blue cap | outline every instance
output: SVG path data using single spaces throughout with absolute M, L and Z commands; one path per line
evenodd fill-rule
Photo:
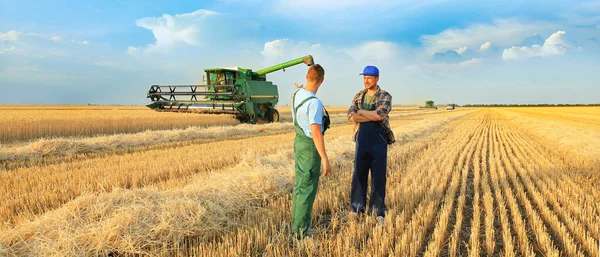
M 375 76 L 379 76 L 379 71 L 377 67 L 373 66 L 366 66 L 363 71 L 364 72 L 358 75 Z

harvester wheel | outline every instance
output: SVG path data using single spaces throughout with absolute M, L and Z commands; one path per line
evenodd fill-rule
M 269 112 L 268 117 L 268 121 L 271 122 L 278 122 L 280 118 L 278 110 L 274 109 L 270 109 Z

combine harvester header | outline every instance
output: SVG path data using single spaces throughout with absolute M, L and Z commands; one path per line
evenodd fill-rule
M 250 69 L 236 68 L 205 68 L 206 85 L 152 85 L 146 96 L 153 102 L 146 107 L 159 111 L 182 112 L 190 112 L 220 114 L 233 114 L 240 122 L 254 124 L 260 119 L 269 122 L 279 122 L 279 114 L 275 107 L 278 102 L 279 97 L 277 85 L 265 79 L 267 74 L 303 63 L 309 66 L 313 65 L 314 61 L 311 55 L 302 57 L 254 72 Z

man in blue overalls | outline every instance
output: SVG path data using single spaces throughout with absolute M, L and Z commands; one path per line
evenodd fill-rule
M 310 216 L 317 191 L 320 174 L 321 166 L 323 167 L 323 175 L 328 176 L 331 171 L 331 165 L 325 150 L 323 134 L 324 130 L 324 117 L 323 104 L 316 96 L 317 91 L 324 80 L 324 70 L 319 64 L 315 64 L 309 67 L 306 77 L 306 85 L 296 90 L 292 97 L 292 115 L 296 134 L 294 142 L 295 168 L 295 181 L 293 191 L 292 214 L 292 232 L 297 239 L 303 239 L 305 236 L 314 234 L 318 231 L 310 227 Z
M 380 88 L 378 84 L 379 78 L 379 71 L 377 67 L 373 66 L 366 66 L 362 74 L 365 88 L 355 95 L 347 115 L 349 120 L 356 123 L 354 134 L 356 145 L 355 151 L 354 170 L 352 178 L 350 198 L 351 206 L 351 215 L 365 212 L 366 204 L 367 181 L 370 169 L 371 175 L 371 189 L 369 207 L 370 210 L 376 213 L 378 222 L 383 225 L 385 213 L 386 175 L 388 140 L 388 134 L 389 126 L 388 115 L 391 109 L 391 102 L 392 98 L 390 94 Z

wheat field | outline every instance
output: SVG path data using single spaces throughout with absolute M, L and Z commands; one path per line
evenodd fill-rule
M 55 138 L 66 137 L 77 138 L 104 135 L 113 135 L 117 134 L 172 129 L 183 129 L 193 127 L 207 127 L 223 125 L 234 125 L 240 123 L 231 115 L 214 115 L 186 113 L 157 112 L 142 106 L 34 106 L 0 105 L 0 113 L 2 113 L 2 120 L 5 124 L 0 132 L 0 144 L 11 144 L 15 142 L 23 142 L 35 140 L 42 138 Z M 283 122 L 289 121 L 291 116 L 289 108 L 280 107 Z M 347 108 L 334 107 L 328 109 L 331 114 L 346 112 Z M 412 108 L 402 108 L 408 111 Z
M 125 133 L 114 131 L 73 136 L 72 131 L 50 138 L 0 145 L 0 209 L 0 256 L 461 256 L 600 256 L 600 107 L 459 108 L 453 111 L 404 109 L 392 112 L 389 118 L 398 142 L 389 148 L 385 227 L 377 225 L 375 217 L 363 216 L 356 220 L 346 220 L 353 163 L 354 145 L 351 138 L 353 124 L 348 123 L 342 109 L 334 111 L 332 127 L 326 134 L 326 146 L 334 168 L 332 176 L 322 177 L 312 215 L 312 223 L 319 232 L 312 243 L 298 246 L 290 236 L 291 191 L 294 179 L 293 140 L 294 132 L 287 113 L 282 110 L 282 123 L 247 125 L 193 124 L 182 122 L 186 127 L 155 128 L 150 131 L 133 126 Z M 90 131 L 94 130 L 94 124 L 87 124 Z

